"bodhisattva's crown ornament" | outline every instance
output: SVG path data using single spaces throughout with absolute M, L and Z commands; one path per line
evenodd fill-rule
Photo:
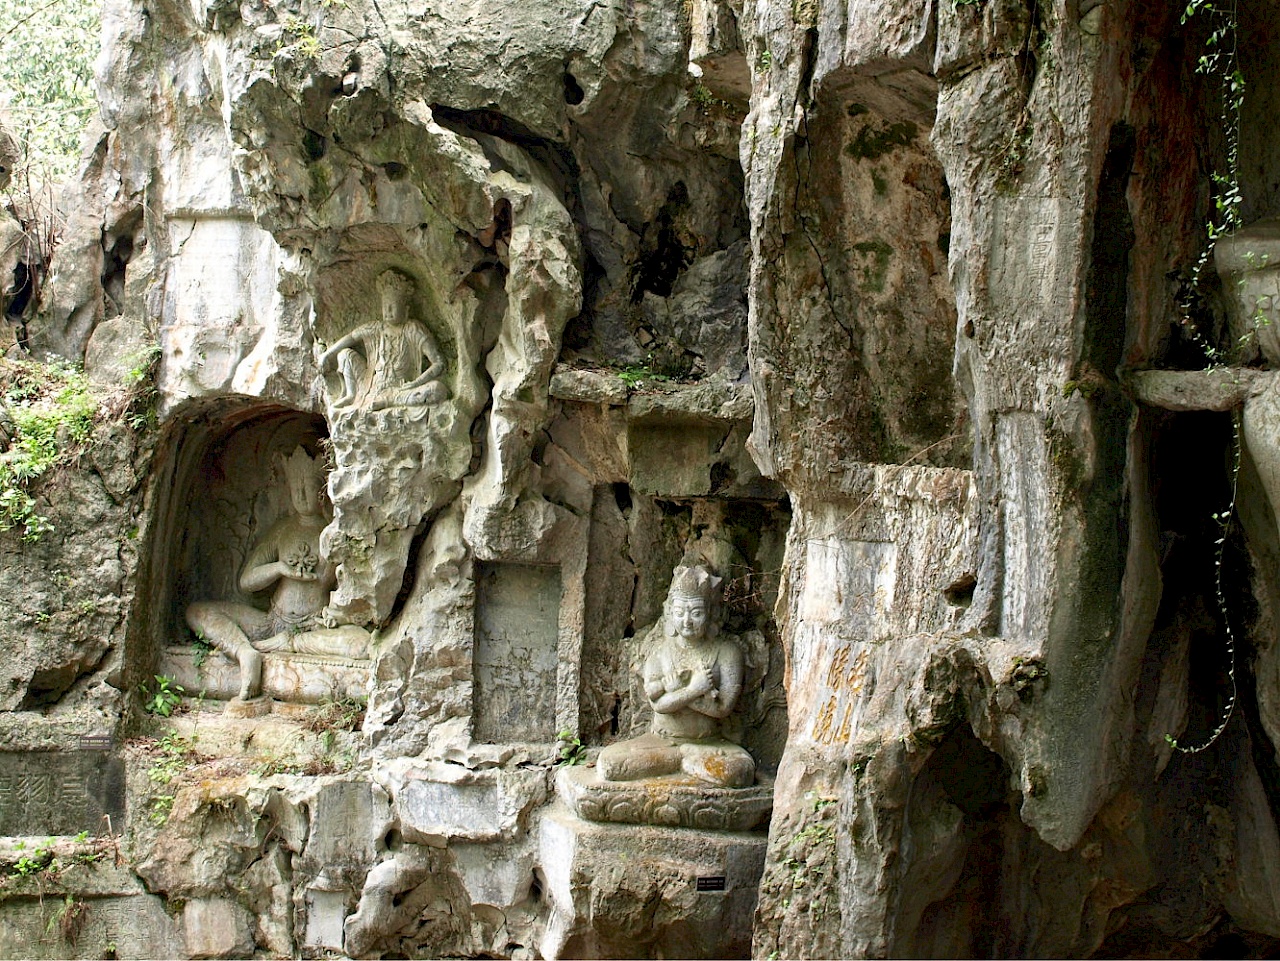
M 713 574 L 705 565 L 699 564 L 692 566 L 683 566 L 677 570 L 669 592 L 685 597 L 696 597 L 711 601 L 720 599 L 720 590 L 723 579 Z
M 289 456 L 279 456 L 278 463 L 286 481 L 305 481 L 313 483 L 323 479 L 325 475 L 324 467 L 319 458 L 312 458 L 300 444 Z
M 415 291 L 415 285 L 413 280 L 405 274 L 394 268 L 389 268 L 379 275 L 375 283 L 376 288 L 381 296 L 386 296 L 390 294 L 405 298 L 411 297 Z

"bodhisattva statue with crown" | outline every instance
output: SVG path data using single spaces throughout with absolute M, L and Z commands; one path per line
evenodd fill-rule
M 324 612 L 336 582 L 335 569 L 319 552 L 319 537 L 328 522 L 323 501 L 323 471 L 320 464 L 300 446 L 288 457 L 277 454 L 274 462 L 287 483 L 293 511 L 276 522 L 254 546 L 240 574 L 239 588 L 248 595 L 274 587 L 267 611 L 236 601 L 201 601 L 188 606 L 184 617 L 194 633 L 240 665 L 239 702 L 255 698 L 261 693 L 263 661 L 262 652 L 290 652 L 360 658 L 368 657 L 369 634 L 355 625 L 333 627 L 326 623 Z
M 683 773 L 713 786 L 737 788 L 753 785 L 756 765 L 748 752 L 725 735 L 725 722 L 734 710 L 744 683 L 744 654 L 734 641 L 719 636 L 721 581 L 703 565 L 677 568 L 664 608 L 663 630 L 650 633 L 656 640 L 646 656 L 642 674 L 645 694 L 654 711 L 650 733 L 605 747 L 596 764 L 600 775 L 605 781 L 630 781 Z

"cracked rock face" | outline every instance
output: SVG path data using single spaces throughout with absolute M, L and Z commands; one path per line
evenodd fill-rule
M 33 544 L 3 531 L 0 706 L 0 816 L 12 836 L 74 836 L 108 812 L 125 850 L 110 883 L 56 879 L 91 906 L 86 931 L 124 957 L 151 938 L 186 956 L 996 956 L 1269 956 L 1280 944 L 1276 889 L 1277 563 L 1268 334 L 1249 337 L 1248 297 L 1190 289 L 1215 169 L 1228 152 L 1214 106 L 1189 81 L 1207 29 L 1164 6 L 1032 0 L 730 0 L 158 3 L 112 0 L 105 11 L 100 114 L 40 301 L 24 317 L 27 348 L 80 363 L 103 390 L 147 371 L 154 404 L 121 407 L 35 491 L 54 531 Z M 582 821 L 558 792 L 592 779 L 571 769 L 650 727 L 650 699 L 637 672 L 676 567 L 695 561 L 725 578 L 724 635 L 741 639 L 745 682 L 731 726 L 774 795 L 768 830 L 703 831 L 617 819 Z M 326 465 L 322 558 L 337 576 L 322 620 L 371 631 L 367 661 L 295 649 L 288 607 L 242 578 L 247 556 L 286 509 L 289 494 L 262 465 L 300 445 Z M 1239 15 L 1239 52 L 1247 79 L 1240 209 L 1250 225 L 1280 216 L 1269 77 L 1280 58 L 1280 32 L 1252 9 Z M 263 643 L 273 701 L 223 702 L 239 667 L 188 631 L 183 611 L 203 600 L 280 616 Z M 0 885 L 0 915 L 23 931 L 47 930 L 36 888 Z M 168 717 L 160 665 L 176 663 L 207 696 Z M 1242 336 L 1239 369 L 1205 374 L 1199 343 Z M 1233 239 L 1231 269 L 1257 275 L 1253 230 Z M 17 437 L 20 398 L 4 399 L 0 439 Z

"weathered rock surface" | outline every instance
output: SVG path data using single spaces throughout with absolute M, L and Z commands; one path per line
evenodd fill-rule
M 54 956 L 500 956 L 1268 956 L 1280 943 L 1275 877 L 1280 729 L 1280 458 L 1275 443 L 1274 237 L 1280 164 L 1271 133 L 1280 36 L 1267 11 L 1240 12 L 1244 229 L 1218 247 L 1219 286 L 1188 292 L 1225 138 L 1194 68 L 1206 29 L 1175 6 L 1020 0 L 778 0 L 258 3 L 109 0 L 99 67 L 102 105 L 40 298 L 14 330 L 33 355 L 81 362 L 96 385 L 156 391 L 107 408 L 78 454 L 30 487 L 49 532 L 0 531 L 0 821 L 11 836 L 101 834 L 119 863 L 60 873 L 11 844 L 0 855 L 0 954 L 13 957 L 51 915 L 30 884 L 65 895 Z M 592 769 L 597 750 L 648 730 L 655 700 L 637 673 L 675 567 L 704 561 L 726 579 L 724 633 L 740 639 L 744 682 L 732 725 L 762 776 L 747 790 L 668 782 L 640 805 Z M 334 571 L 324 612 L 292 610 L 245 572 L 294 496 L 271 462 L 299 447 L 325 462 L 324 535 L 266 559 L 295 585 Z M 234 701 L 242 666 L 193 636 L 184 612 L 212 600 L 256 623 L 272 604 L 263 700 Z M 368 660 L 305 652 L 293 639 L 332 627 L 370 629 Z M 0 274 L 30 266 L 14 225 L 0 225 Z M 19 442 L 24 397 L 0 398 L 0 449 Z M 412 291 L 399 315 L 378 294 L 389 271 Z M 1232 366 L 1207 371 L 1202 344 L 1237 347 Z

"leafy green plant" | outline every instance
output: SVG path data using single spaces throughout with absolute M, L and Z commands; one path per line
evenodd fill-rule
M 102 4 L 63 0 L 26 5 L 15 0 L 0 0 L 0 88 L 6 101 L 5 122 L 13 141 L 2 146 L 12 168 L 4 179 L 7 205 L 24 228 L 22 259 L 28 268 L 29 310 L 40 304 L 43 279 L 64 223 L 55 203 L 56 184 L 71 175 L 79 159 L 80 145 L 86 126 L 96 109 L 93 68 L 99 46 Z
M 626 386 L 631 388 L 642 387 L 649 382 L 664 382 L 670 379 L 667 375 L 654 372 L 649 365 L 630 365 L 618 371 L 618 376 Z
M 555 763 L 570 766 L 582 765 L 587 759 L 587 749 L 583 744 L 579 736 L 566 729 L 558 733 L 558 748 L 559 760 Z
M 197 735 L 184 736 L 174 731 L 168 731 L 149 748 L 154 754 L 154 758 L 147 772 L 148 780 L 157 787 L 167 787 L 200 760 L 196 751 Z M 151 824 L 160 827 L 166 823 L 171 813 L 176 795 L 171 787 L 168 791 L 151 796 L 147 802 L 146 817 Z
M 26 842 L 20 840 L 15 843 L 14 850 L 20 854 L 14 861 L 0 868 L 0 878 L 32 879 L 39 883 L 60 880 L 63 872 L 73 868 L 88 866 L 103 861 L 110 849 L 115 849 L 118 863 L 119 857 L 118 837 L 108 833 L 91 839 L 88 831 L 82 831 L 71 839 L 71 850 L 55 853 L 58 838 L 49 837 L 38 843 L 30 851 L 26 851 Z
M 46 935 L 52 934 L 56 930 L 67 944 L 75 945 L 88 914 L 87 904 L 74 897 L 71 893 L 67 893 L 59 907 L 54 910 L 46 924 Z
M 196 750 L 197 735 L 185 736 L 180 735 L 175 731 L 169 731 L 156 742 L 153 749 L 157 757 L 148 770 L 148 777 L 151 782 L 160 785 L 166 785 L 199 759 Z
M 100 41 L 101 5 L 73 0 L 56 0 L 40 4 L 21 3 L 16 0 L 0 0 L 0 86 L 10 100 L 7 112 L 26 163 L 39 165 L 43 173 L 60 178 L 70 173 L 77 159 L 82 133 L 96 107 L 93 72 Z
M 718 109 L 732 109 L 732 105 L 727 101 L 718 97 L 703 83 L 697 82 L 692 87 L 689 92 L 690 99 L 699 109 L 702 113 L 706 114 Z
M 0 372 L 0 387 L 3 391 L 2 407 L 12 424 L 13 435 L 8 447 L 0 453 L 0 532 L 21 527 L 24 540 L 34 541 L 53 527 L 47 518 L 38 513 L 32 490 L 34 483 L 56 466 L 69 461 L 90 437 L 99 408 L 82 373 L 73 366 L 63 363 L 43 364 L 27 361 L 6 361 Z
M 154 825 L 158 827 L 163 826 L 167 821 L 172 811 L 175 796 L 171 794 L 154 795 L 148 802 L 147 819 Z
M 182 697 L 185 693 L 185 689 L 171 678 L 165 675 L 153 675 L 155 683 L 154 691 L 145 683 L 140 687 L 144 700 L 143 709 L 147 713 L 164 717 L 170 717 L 174 710 L 181 702 Z
M 134 365 L 126 372 L 123 385 L 127 388 L 133 388 L 153 379 L 156 367 L 162 355 L 162 349 L 158 343 L 153 343 L 128 359 Z
M 22 853 L 9 870 L 12 875 L 21 878 L 30 878 L 51 867 L 54 861 L 53 848 L 54 838 L 48 838 L 36 846 L 30 853 Z M 14 847 L 21 851 L 25 848 L 25 842 L 19 841 Z
M 295 53 L 305 60 L 315 59 L 322 50 L 315 28 L 308 22 L 297 16 L 289 15 L 283 21 L 284 33 L 289 39 L 282 38 L 276 52 L 285 52 Z
M 133 430 L 138 431 L 155 427 L 158 422 L 157 402 L 159 398 L 156 377 L 162 353 L 159 344 L 152 344 L 131 358 L 132 367 L 126 372 L 123 383 L 124 393 L 118 404 L 118 413 L 114 416 L 123 417 Z
M 193 643 L 193 664 L 197 673 L 201 673 L 209 655 L 216 649 L 201 636 L 198 636 Z
M 82 831 L 73 838 L 73 843 L 80 847 L 87 844 L 92 845 L 91 850 L 76 850 L 69 858 L 69 863 L 73 866 L 95 864 L 105 859 L 107 848 L 115 842 L 114 838 L 105 836 L 97 839 L 90 839 L 88 831 Z

